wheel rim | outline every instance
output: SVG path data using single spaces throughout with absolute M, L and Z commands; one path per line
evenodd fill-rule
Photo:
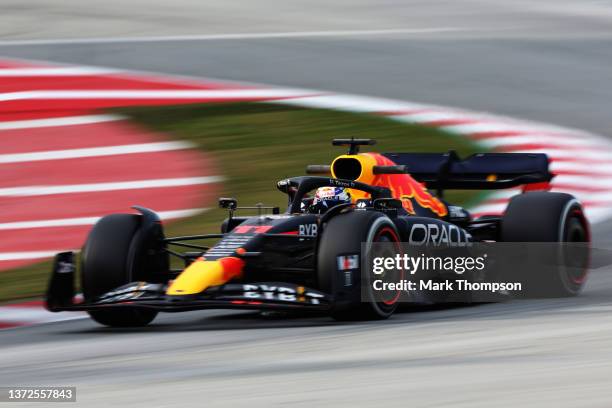
M 395 248 L 393 256 L 398 253 L 402 254 L 402 249 L 400 244 L 400 240 L 394 229 L 388 226 L 386 226 L 378 230 L 373 239 L 373 243 L 393 243 Z M 399 299 L 402 293 L 401 289 L 396 291 L 390 291 L 388 297 L 386 292 L 382 300 L 378 304 L 384 308 L 393 308 Z M 403 269 L 400 269 L 399 274 L 395 274 L 397 279 L 391 279 L 391 281 L 398 282 L 404 279 L 404 273 Z M 380 277 L 384 277 L 384 275 Z

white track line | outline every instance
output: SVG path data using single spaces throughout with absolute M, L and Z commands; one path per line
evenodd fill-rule
M 610 218 L 610 214 L 609 205 L 603 208 L 590 206 L 585 206 L 585 211 L 587 218 L 591 224 L 597 223 L 605 220 Z M 470 209 L 471 214 L 477 216 L 481 215 L 486 214 L 498 215 L 503 213 L 506 209 L 507 203 L 500 203 L 496 204 L 486 204 L 480 205 Z
M 561 192 L 567 193 L 575 196 L 581 201 L 587 201 L 607 203 L 612 203 L 612 190 L 608 191 L 588 192 L 581 190 L 572 190 L 572 188 L 565 188 L 561 189 L 553 186 L 552 191 Z
M 93 157 L 156 152 L 179 150 L 193 148 L 192 144 L 185 142 L 178 141 L 176 142 L 162 142 L 112 146 L 59 150 L 33 152 L 9 154 L 0 154 L 0 164 L 29 162 L 66 159 Z
M 0 69 L 0 77 L 38 77 L 61 76 L 82 76 L 105 75 L 112 74 L 118 72 L 117 70 L 105 68 L 89 67 L 74 66 L 70 67 L 35 68 L 8 68 Z
M 301 90 L 274 88 L 268 89 L 240 89 L 218 90 L 108 90 L 72 90 L 24 91 L 4 93 L 0 93 L 0 102 L 27 100 L 81 100 L 85 99 L 89 100 L 120 99 L 227 99 L 231 100 L 238 99 L 261 99 L 290 98 L 304 95 L 305 91 Z
M 92 217 L 64 218 L 64 219 L 37 220 L 0 223 L 0 230 L 17 230 L 22 229 L 45 228 L 62 227 L 79 226 L 94 225 L 102 216 L 94 216 Z M 201 213 L 207 210 L 206 208 L 197 208 L 191 209 L 165 211 L 161 211 L 157 212 L 158 216 L 163 220 L 169 220 L 188 217 Z
M 599 176 L 596 178 L 588 176 L 560 175 L 553 179 L 551 183 L 554 187 L 555 184 L 571 185 L 575 185 L 577 190 L 582 186 L 587 186 L 593 188 L 600 188 L 603 190 L 608 190 L 612 185 L 612 176 Z
M 181 41 L 205 41 L 228 40 L 266 39 L 283 38 L 335 37 L 359 36 L 382 35 L 416 35 L 459 32 L 476 31 L 472 28 L 448 27 L 433 27 L 431 28 L 401 28 L 381 29 L 359 30 L 336 30 L 314 31 L 273 32 L 255 33 L 234 33 L 191 35 L 143 37 L 124 37 L 61 39 L 31 40 L 10 40 L 0 41 L 0 46 L 31 45 L 76 44 L 119 43 L 139 43 L 158 42 Z
M 553 173 L 557 171 L 577 171 L 603 173 L 608 173 L 612 176 L 612 158 L 609 162 L 611 163 L 594 165 L 593 163 L 587 160 L 583 162 L 560 162 L 554 161 L 550 164 L 550 168 Z
M 607 160 L 612 163 L 612 151 L 590 150 L 583 150 L 577 151 L 573 148 L 561 146 L 557 148 L 545 148 L 523 149 L 511 149 L 507 152 L 518 153 L 545 153 L 552 159 L 558 158 L 559 159 L 580 159 L 580 161 L 587 161 L 591 159 L 596 160 Z
M 402 110 L 403 111 L 429 109 L 437 108 L 432 105 L 424 105 L 415 103 L 365 96 L 341 94 L 326 94 L 320 95 L 308 95 L 293 98 L 281 101 L 283 104 L 324 109 L 331 109 L 345 111 L 367 113 L 371 113 Z
M 0 307 L 0 323 L 13 323 L 21 325 L 37 324 L 57 321 L 78 319 L 85 316 L 85 312 L 72 312 L 52 313 L 40 307 L 27 307 L 8 306 L 4 307 Z
M 610 145 L 602 143 L 597 140 L 563 137 L 556 136 L 545 134 L 528 134 L 524 135 L 507 137 L 496 137 L 479 139 L 477 143 L 490 148 L 511 146 L 527 144 L 533 144 L 534 142 L 540 144 L 555 145 L 559 147 L 563 147 L 567 146 L 571 148 L 592 149 L 605 149 L 610 150 Z
M 97 192 L 153 188 L 172 187 L 217 183 L 223 181 L 223 177 L 219 176 L 205 176 L 203 177 L 175 178 L 129 181 L 85 184 L 65 185 L 27 186 L 0 188 L 0 197 L 25 197 L 74 193 Z
M 66 251 L 66 249 L 56 249 L 58 250 L 36 251 L 10 252 L 0 253 L 0 261 L 8 261 L 21 260 L 38 259 L 51 258 L 60 252 Z M 75 248 L 74 251 L 78 251 Z
M 429 112 L 415 113 L 401 114 L 397 115 L 393 115 L 395 120 L 408 122 L 413 123 L 428 123 L 440 121 L 455 120 L 472 120 L 475 118 L 462 112 L 446 111 L 431 111 Z
M 590 192 L 586 192 L 578 190 L 573 190 L 570 188 L 562 188 L 564 189 L 555 188 L 554 183 L 551 190 L 557 192 L 564 192 L 576 196 L 579 200 L 599 202 L 612 202 L 612 191 Z M 497 191 L 488 196 L 484 201 L 479 204 L 488 204 L 502 200 L 508 201 L 513 196 L 521 193 L 520 189 L 514 189 L 510 190 L 503 190 Z
M 498 120 L 499 121 L 479 122 L 466 124 L 450 125 L 441 127 L 442 130 L 463 135 L 482 133 L 503 132 L 526 132 L 535 133 L 559 131 L 559 129 L 554 127 L 549 127 L 545 125 L 533 125 L 526 123 L 516 123 L 512 121 Z M 568 129 L 564 129 L 564 133 L 568 133 Z
M 84 125 L 123 120 L 126 118 L 122 116 L 110 114 L 100 114 L 98 115 L 89 115 L 75 116 L 52 118 L 25 120 L 0 122 L 0 131 L 5 130 L 13 130 L 52 127 L 58 127 L 78 125 Z

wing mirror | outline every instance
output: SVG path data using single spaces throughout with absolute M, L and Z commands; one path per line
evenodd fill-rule
M 231 211 L 236 209 L 237 207 L 237 200 L 234 198 L 221 197 L 218 199 L 219 207 L 221 208 L 228 209 Z

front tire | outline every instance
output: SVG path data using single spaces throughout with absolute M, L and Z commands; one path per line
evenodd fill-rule
M 130 254 L 130 250 L 140 252 L 141 248 L 134 248 L 135 238 L 141 224 L 142 219 L 141 215 L 127 214 L 113 214 L 102 218 L 95 225 L 89 235 L 81 255 L 81 281 L 84 299 L 87 303 L 93 301 L 99 296 L 115 288 L 133 281 L 135 272 L 132 267 L 134 256 Z M 88 311 L 93 320 L 103 325 L 115 327 L 129 327 L 144 326 L 150 323 L 157 316 L 157 311 L 130 307 L 123 307 L 104 310 Z
M 369 245 L 375 242 L 388 242 L 394 244 L 395 253 L 401 251 L 399 234 L 393 222 L 384 214 L 371 211 L 352 211 L 334 216 L 324 227 L 319 241 L 317 266 L 319 285 L 321 290 L 334 296 L 335 303 L 331 313 L 332 317 L 338 320 L 377 320 L 389 318 L 397 308 L 400 295 L 400 291 L 390 294 L 381 300 L 380 295 L 375 295 L 370 281 L 373 277 L 361 271 L 362 243 Z M 357 268 L 351 271 L 343 270 L 339 267 L 338 262 L 344 256 L 358 256 L 359 264 Z M 350 282 L 346 274 L 351 273 Z

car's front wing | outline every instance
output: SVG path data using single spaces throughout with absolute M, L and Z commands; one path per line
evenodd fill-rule
M 133 282 L 114 289 L 99 296 L 94 301 L 84 302 L 75 301 L 74 282 L 75 269 L 71 253 L 63 253 L 56 256 L 51 280 L 46 298 L 47 309 L 54 312 L 62 311 L 97 310 L 105 308 L 128 307 L 150 308 L 165 312 L 175 312 L 215 308 L 278 310 L 301 310 L 324 311 L 331 307 L 331 297 L 320 291 L 291 283 L 275 282 L 231 283 L 206 289 L 201 293 L 193 295 L 166 295 L 167 284 L 140 282 Z

